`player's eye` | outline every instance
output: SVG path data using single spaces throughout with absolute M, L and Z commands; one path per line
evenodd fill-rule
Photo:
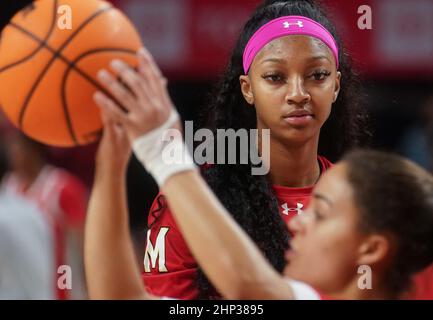
M 277 73 L 271 73 L 269 74 L 265 74 L 262 78 L 272 83 L 282 82 L 284 80 L 282 76 L 283 75 L 281 75 Z
M 308 77 L 312 78 L 317 81 L 322 81 L 324 80 L 331 75 L 331 72 L 330 72 L 326 70 L 316 70 L 313 74 Z

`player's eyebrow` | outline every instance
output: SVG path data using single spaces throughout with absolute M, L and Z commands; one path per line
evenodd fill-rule
M 319 60 L 326 60 L 332 63 L 331 59 L 327 56 L 323 54 L 318 54 L 320 55 L 315 55 L 307 58 L 305 62 L 310 63 Z M 286 62 L 286 60 L 282 58 L 274 57 L 270 57 L 261 61 L 261 64 L 264 64 L 269 62 L 282 64 Z
M 268 58 L 262 61 L 261 63 L 263 64 L 267 62 L 282 63 L 284 63 L 285 60 L 280 58 L 272 57 L 270 58 Z
M 321 200 L 325 202 L 331 207 L 333 206 L 333 203 L 329 198 L 322 194 L 318 193 L 314 192 L 316 193 L 313 193 L 313 198 Z
M 326 59 L 327 60 L 331 63 L 332 63 L 331 59 L 327 56 L 322 54 L 318 55 L 315 55 L 308 58 L 307 59 L 308 62 L 312 62 L 313 61 Z

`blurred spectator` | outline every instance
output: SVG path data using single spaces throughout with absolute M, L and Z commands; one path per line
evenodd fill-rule
M 0 187 L 0 299 L 53 299 L 55 295 L 53 274 L 54 270 L 54 258 L 53 243 L 49 227 L 40 211 L 29 201 L 8 193 Z M 7 171 L 5 150 L 0 140 L 0 185 L 4 175 Z
M 10 165 L 10 172 L 4 177 L 3 186 L 7 192 L 22 196 L 31 201 L 42 211 L 50 227 L 54 240 L 55 270 L 52 276 L 57 286 L 57 281 L 60 276 L 58 268 L 63 265 L 70 266 L 72 273 L 72 287 L 65 289 L 57 288 L 56 299 L 78 299 L 85 298 L 85 293 L 83 259 L 83 229 L 86 209 L 87 197 L 87 190 L 79 180 L 64 170 L 46 163 L 46 150 L 44 146 L 28 138 L 21 133 L 14 130 L 8 134 L 7 144 L 8 158 Z
M 422 103 L 416 123 L 407 129 L 402 138 L 399 148 L 401 153 L 405 156 L 409 158 L 433 172 L 433 95 L 431 95 Z

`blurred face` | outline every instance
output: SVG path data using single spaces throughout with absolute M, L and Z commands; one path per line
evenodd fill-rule
M 318 137 L 321 128 L 330 115 L 332 103 L 336 100 L 340 86 L 340 74 L 336 69 L 335 60 L 329 48 L 319 40 L 306 36 L 288 36 L 276 39 L 265 46 L 254 59 L 248 76 L 244 75 L 240 77 L 241 86 L 244 97 L 248 103 L 255 106 L 257 114 L 257 129 L 271 129 L 271 137 L 290 143 L 301 144 L 314 137 Z
M 316 186 L 309 206 L 305 213 L 295 217 L 290 221 L 289 226 L 294 235 L 291 241 L 291 250 L 287 252 L 288 263 L 284 272 L 286 276 L 308 283 L 317 289 L 325 293 L 338 292 L 353 279 L 357 276 L 360 248 L 366 236 L 358 232 L 358 209 L 354 206 L 353 191 L 351 186 L 347 181 L 345 164 L 341 163 L 325 173 Z

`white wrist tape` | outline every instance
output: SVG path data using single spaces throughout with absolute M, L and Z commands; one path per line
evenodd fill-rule
M 175 174 L 183 171 L 194 170 L 196 166 L 183 141 L 181 132 L 173 127 L 179 118 L 177 112 L 173 111 L 167 121 L 159 127 L 134 140 L 132 144 L 133 152 L 149 173 L 153 176 L 160 187 L 161 187 L 168 178 Z

